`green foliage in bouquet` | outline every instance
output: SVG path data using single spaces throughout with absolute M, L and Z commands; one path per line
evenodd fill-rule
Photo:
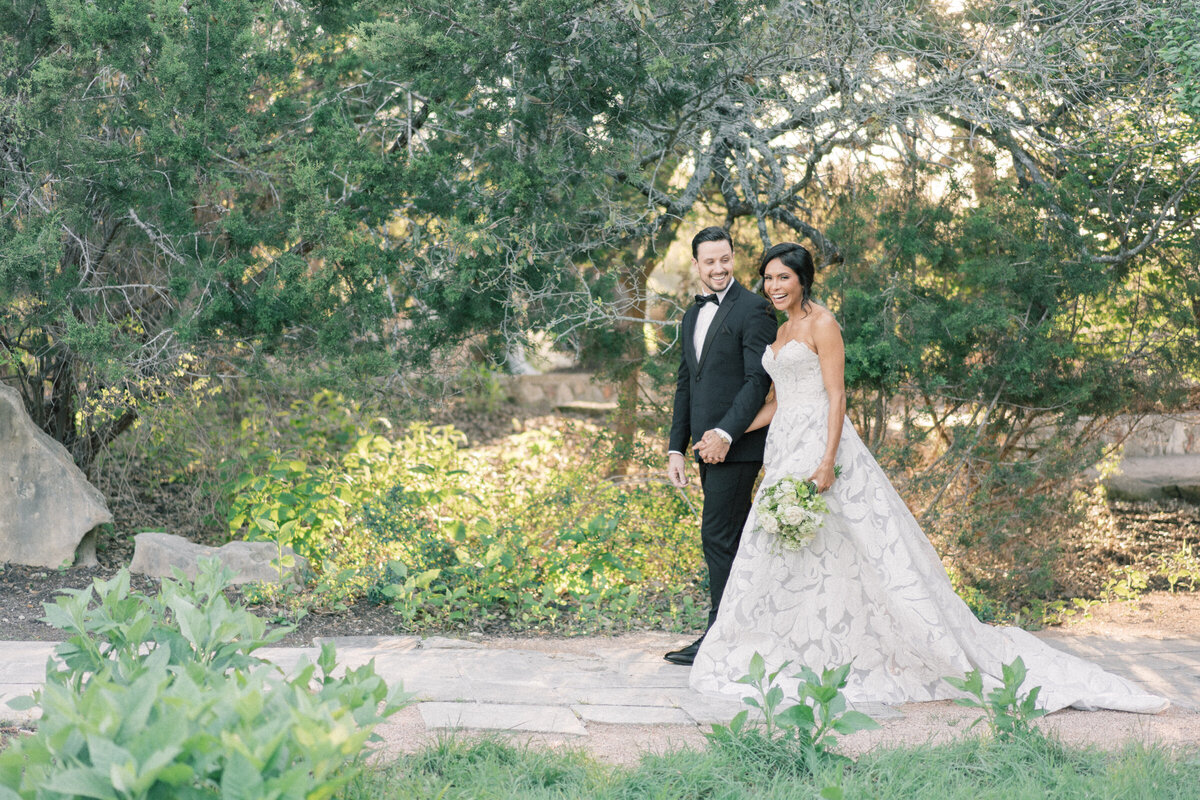
M 829 511 L 828 503 L 812 481 L 804 480 L 791 476 L 786 476 L 762 491 L 755 508 L 758 525 L 768 533 L 777 536 L 786 549 L 800 550 L 809 544 Z M 840 464 L 834 468 L 835 476 L 841 476 Z

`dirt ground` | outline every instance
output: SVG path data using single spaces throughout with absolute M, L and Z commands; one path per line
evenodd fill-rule
M 105 566 L 57 570 L 8 564 L 0 566 L 0 640 L 58 641 L 64 638 L 64 634 L 40 621 L 43 614 L 42 603 L 51 602 L 63 590 L 86 588 L 95 578 L 108 579 L 117 571 Z M 1071 632 L 1113 634 L 1131 633 L 1157 638 L 1200 636 L 1200 592 L 1159 592 L 1147 593 L 1136 600 L 1095 605 L 1065 625 Z M 396 618 L 389 607 L 360 602 L 339 613 L 312 613 L 302 619 L 296 629 L 283 640 L 283 645 L 309 645 L 317 637 L 398 634 Z M 156 591 L 158 581 L 134 575 L 131 580 L 133 589 L 149 593 Z M 516 637 L 530 648 L 537 648 L 539 640 L 554 641 L 557 637 L 523 637 Z
M 1200 593 L 1186 592 L 1151 592 L 1134 601 L 1108 603 L 1092 607 L 1087 616 L 1067 623 L 1063 629 L 1068 632 L 1084 634 L 1089 633 L 1112 636 L 1135 635 L 1157 638 L 1186 637 L 1200 637 Z
M 94 579 L 110 579 L 119 569 L 114 565 L 57 570 L 3 563 L 0 567 L 0 641 L 59 641 L 66 637 L 64 633 L 40 621 L 44 613 L 42 604 L 50 602 L 63 591 L 90 587 Z M 317 637 L 357 635 L 390 635 L 398 633 L 396 616 L 388 606 L 360 602 L 339 613 L 311 613 L 280 643 L 284 645 L 308 645 Z M 157 590 L 158 580 L 133 574 L 130 585 L 134 590 L 153 595 Z

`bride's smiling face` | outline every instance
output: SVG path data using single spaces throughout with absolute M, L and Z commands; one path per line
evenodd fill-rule
M 775 258 L 766 265 L 763 275 L 764 279 L 764 293 L 777 310 L 788 311 L 794 307 L 799 308 L 803 298 L 803 289 L 797 273 L 790 268 L 784 265 L 780 259 Z

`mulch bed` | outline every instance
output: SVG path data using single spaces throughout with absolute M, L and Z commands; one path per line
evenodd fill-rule
M 119 569 L 114 565 L 57 570 L 10 564 L 0 566 L 0 641 L 60 641 L 67 637 L 65 633 L 42 622 L 43 604 L 52 602 L 63 590 L 87 588 L 96 579 L 110 579 Z M 391 635 L 405 632 L 399 629 L 399 620 L 389 607 L 363 602 L 336 613 L 311 613 L 304 617 L 281 643 L 291 645 L 309 645 L 317 637 L 365 635 Z M 158 591 L 159 580 L 138 575 L 131 575 L 131 589 L 152 595 Z M 260 614 L 269 619 L 272 612 L 264 610 Z

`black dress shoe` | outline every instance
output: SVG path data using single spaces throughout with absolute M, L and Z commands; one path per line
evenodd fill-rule
M 680 649 L 666 653 L 664 657 L 668 662 L 679 665 L 689 666 L 693 664 L 696 655 L 704 639 L 703 635 L 692 643 Z

